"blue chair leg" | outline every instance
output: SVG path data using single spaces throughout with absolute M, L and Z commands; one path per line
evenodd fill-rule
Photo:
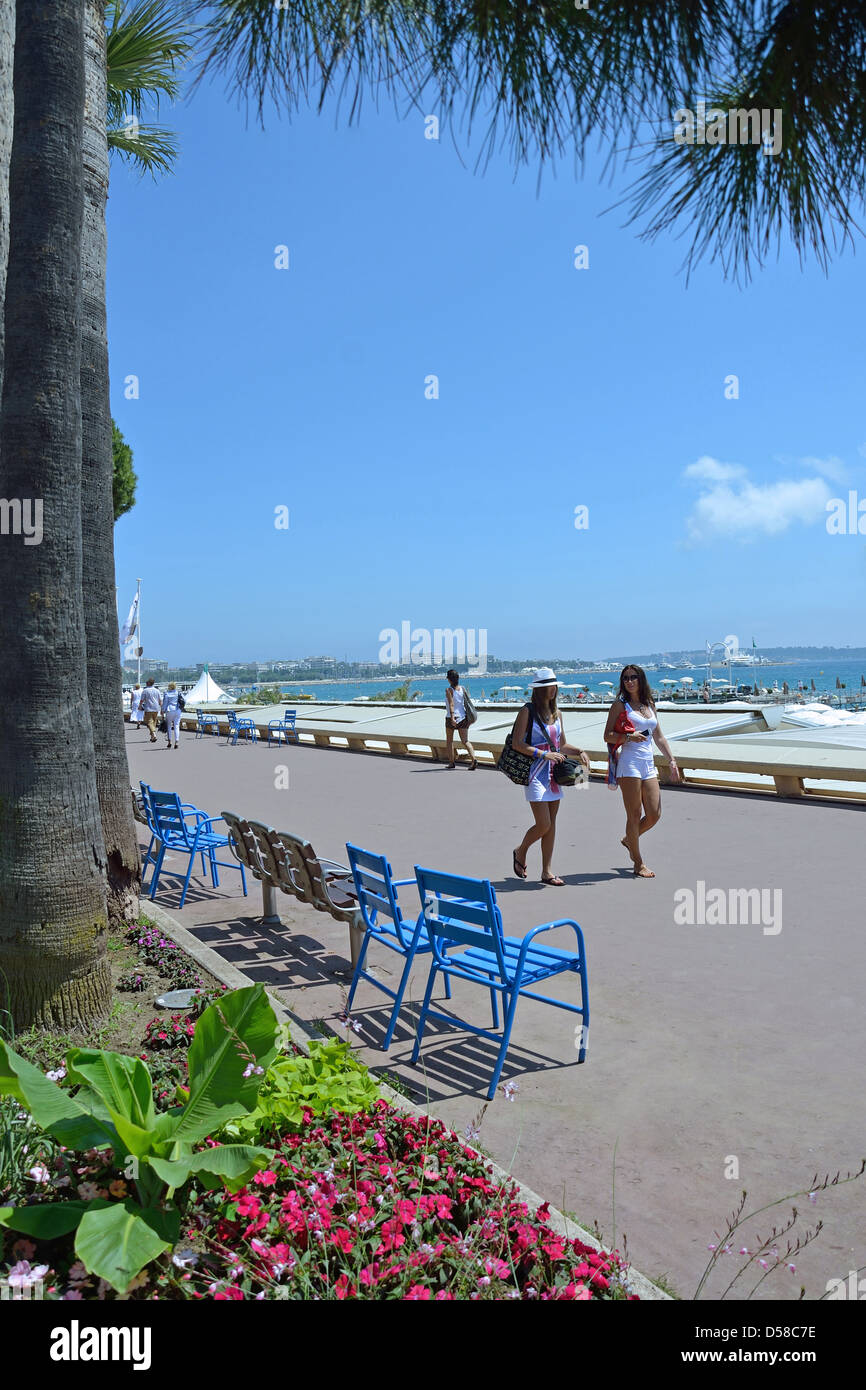
M 160 842 L 160 848 L 154 865 L 154 869 L 149 896 L 152 901 L 155 897 L 156 891 L 166 850 L 165 842 Z
M 410 1059 L 413 1064 L 417 1060 L 424 1031 L 435 979 L 439 966 L 435 959 L 431 964 L 431 968 L 419 1018 L 413 1051 Z
M 243 893 L 244 896 L 247 896 L 247 890 L 244 866 L 242 864 L 238 864 L 240 869 Z
M 211 876 L 214 887 L 219 887 L 219 881 L 217 863 L 215 849 L 212 848 L 209 852 Z
M 391 1016 L 388 1027 L 382 1046 L 384 1051 L 388 1051 L 392 1041 L 404 995 L 414 958 L 414 954 L 410 952 L 407 956 L 399 985 L 396 994 Z
M 489 993 L 490 993 L 492 1017 L 492 1027 L 497 1030 L 499 1026 L 499 1019 L 497 999 L 497 995 L 498 991 L 491 986 Z M 495 972 L 488 970 L 488 976 L 492 981 L 495 977 Z
M 179 906 L 183 907 L 188 888 L 195 857 L 194 853 L 190 853 L 187 872 L 184 880 L 184 884 Z
M 516 983 L 512 990 L 503 1026 L 503 1039 L 500 1047 L 488 1093 L 488 1100 L 493 1100 L 504 1062 L 508 1047 L 519 995 Z

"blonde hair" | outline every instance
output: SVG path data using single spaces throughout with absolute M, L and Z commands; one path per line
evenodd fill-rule
M 172 690 L 176 689 L 176 683 L 174 682 L 170 682 L 168 686 L 168 690 Z

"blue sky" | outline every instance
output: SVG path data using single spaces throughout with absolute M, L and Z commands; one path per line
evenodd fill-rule
M 745 288 L 723 279 L 719 266 L 702 265 L 687 285 L 679 269 L 687 241 L 640 242 L 623 209 L 604 215 L 633 175 L 599 182 L 603 159 L 591 154 L 580 180 L 568 164 L 538 183 L 534 166 L 515 176 L 506 152 L 476 174 L 472 152 L 461 161 L 450 137 L 426 140 L 423 112 L 401 119 L 368 103 L 359 125 L 349 128 L 333 108 L 257 125 L 212 83 L 161 115 L 182 140 L 176 174 L 155 184 L 114 163 L 109 206 L 109 322 L 113 415 L 135 452 L 139 501 L 116 526 L 117 581 L 123 614 L 142 576 L 144 651 L 175 663 L 331 655 L 375 661 L 383 628 L 485 628 L 491 654 L 606 657 L 689 648 L 736 633 L 742 645 L 863 644 L 866 536 L 827 534 L 826 499 L 866 494 L 866 344 L 862 328 L 866 265 L 847 250 L 825 275 L 813 264 L 802 271 L 789 245 Z M 589 269 L 574 269 L 575 246 L 589 248 Z M 728 373 L 739 377 L 739 400 L 724 398 Z M 425 379 L 438 376 L 439 399 L 425 399 Z M 278 246 L 289 247 L 289 269 L 274 267 Z M 278 507 L 289 507 L 289 529 L 274 526 Z M 574 528 L 579 506 L 588 507 L 588 528 Z M 126 398 L 130 375 L 138 377 L 139 398 Z

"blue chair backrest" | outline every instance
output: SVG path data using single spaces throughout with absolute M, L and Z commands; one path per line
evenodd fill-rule
M 230 730 L 237 728 L 237 712 L 234 710 L 227 710 L 226 715 Z
M 439 965 L 458 965 L 470 974 L 476 973 L 471 966 L 462 964 L 459 956 L 446 956 L 441 946 L 451 943 L 456 946 L 469 946 L 489 951 L 495 956 L 503 982 L 507 979 L 503 945 L 502 920 L 491 881 L 474 879 L 416 867 L 415 872 L 425 920 L 435 959 Z M 488 978 L 479 972 L 479 979 Z
M 148 788 L 157 833 L 160 839 L 178 842 L 189 848 L 192 844 L 185 821 L 179 797 L 177 793 L 161 792 Z
M 284 722 L 289 723 L 294 727 L 296 719 L 296 709 L 284 709 Z
M 410 947 L 415 925 L 407 926 L 397 901 L 391 866 L 383 856 L 369 852 L 347 842 L 347 850 L 360 909 L 365 925 L 375 927 L 379 917 L 385 916 L 392 921 L 399 941 L 406 951 Z
M 141 779 L 140 784 L 142 796 L 142 802 L 148 828 L 152 834 L 158 835 L 158 829 L 151 799 L 151 787 Z

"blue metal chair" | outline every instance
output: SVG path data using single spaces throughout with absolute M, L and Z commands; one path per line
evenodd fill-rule
M 149 896 L 154 900 L 166 851 L 190 855 L 179 906 L 183 907 L 196 854 L 201 855 L 203 874 L 209 866 L 213 887 L 219 887 L 217 865 L 240 870 L 244 896 L 247 892 L 244 865 L 234 860 L 223 861 L 216 858 L 217 850 L 229 847 L 229 837 L 212 831 L 212 826 L 222 817 L 208 817 L 205 812 L 186 803 L 182 803 L 176 793 L 158 792 L 142 783 L 142 790 L 152 835 L 148 858 L 154 844 L 158 844 Z M 195 818 L 194 826 L 186 823 L 191 818 Z
M 196 709 L 196 738 L 202 737 L 211 730 L 218 735 L 219 731 L 218 718 L 216 714 L 207 712 L 201 709 Z
M 249 741 L 257 743 L 258 737 L 256 726 L 252 717 L 238 717 L 237 712 L 233 710 L 226 710 L 228 723 L 227 734 L 227 743 L 230 739 L 233 745 L 237 744 L 239 735 L 244 734 Z
M 382 1046 L 386 1052 L 390 1047 L 414 958 L 431 950 L 422 915 L 414 922 L 407 922 L 398 903 L 396 889 L 415 882 L 414 878 L 393 881 L 391 866 L 385 858 L 347 843 L 348 856 L 365 931 L 346 1005 L 346 1013 L 350 1012 L 358 983 L 363 978 L 395 1000 Z M 397 989 L 393 990 L 363 968 L 371 940 L 404 957 L 404 966 Z M 450 982 L 446 979 L 446 994 L 450 998 Z
M 140 800 L 147 826 L 151 833 L 151 838 L 142 863 L 142 890 L 145 886 L 146 871 L 149 863 L 156 864 L 157 854 L 153 852 L 154 845 L 161 843 L 160 832 L 151 798 L 152 790 L 148 784 L 140 780 L 141 796 Z M 185 814 L 195 814 L 197 818 L 207 819 L 206 813 L 200 811 L 190 803 L 180 803 L 181 807 Z M 204 875 L 207 871 L 207 865 L 204 852 L 202 852 L 202 870 Z
M 283 718 L 269 721 L 268 728 L 268 746 L 271 746 L 272 738 L 278 744 L 282 743 L 283 735 L 288 743 L 290 734 L 295 743 L 299 742 L 296 727 L 296 709 L 285 709 Z
M 497 994 L 502 996 L 504 1018 L 501 1033 L 479 1027 L 464 1020 L 457 1020 L 471 1032 L 500 1043 L 487 1099 L 494 1097 L 509 1044 L 518 998 L 524 995 L 580 1015 L 583 1023 L 578 1062 L 584 1062 L 589 1021 L 589 1004 L 584 941 L 580 926 L 571 919 L 560 919 L 534 928 L 521 939 L 504 937 L 501 916 L 492 883 L 424 869 L 416 866 L 416 879 L 422 903 L 421 915 L 433 953 L 411 1061 L 416 1063 L 428 1015 L 453 1026 L 455 1018 L 430 1009 L 430 1001 L 437 972 L 481 985 L 490 992 L 494 1030 L 499 1028 Z M 578 975 L 581 983 L 581 1002 L 579 1006 L 537 993 L 529 987 L 567 971 Z M 535 944 L 536 936 L 560 926 L 572 927 L 577 939 L 577 952 Z

